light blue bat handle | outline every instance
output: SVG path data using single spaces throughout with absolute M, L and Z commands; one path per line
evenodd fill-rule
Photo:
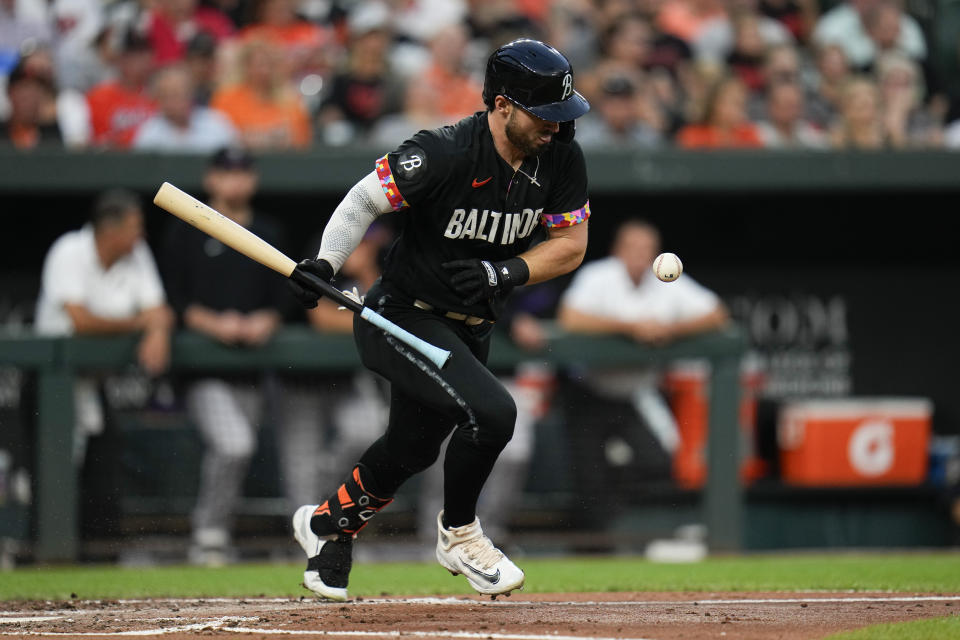
M 419 352 L 439 368 L 443 368 L 451 356 L 450 352 L 433 345 L 425 341 L 393 323 L 368 307 L 363 307 L 360 314 L 363 319 L 393 336 Z

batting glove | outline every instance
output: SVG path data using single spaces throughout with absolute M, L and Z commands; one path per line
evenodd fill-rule
M 320 295 L 313 291 L 305 288 L 294 280 L 296 271 L 302 271 L 313 275 L 321 279 L 326 282 L 330 282 L 334 274 L 334 269 L 326 260 L 320 259 L 303 259 L 295 268 L 294 272 L 287 281 L 289 287 L 294 296 L 298 299 L 305 308 L 310 309 L 317 306 Z
M 514 288 L 527 282 L 529 278 L 529 268 L 524 260 L 517 257 L 505 261 L 492 263 L 486 260 L 472 259 L 459 260 L 443 263 L 441 267 L 454 272 L 450 281 L 456 291 L 464 296 L 463 305 L 469 306 L 498 295 L 505 296 Z

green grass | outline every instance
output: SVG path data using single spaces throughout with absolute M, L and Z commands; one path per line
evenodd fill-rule
M 525 592 L 684 591 L 724 591 L 871 590 L 937 593 L 960 593 L 960 554 L 940 553 L 879 554 L 817 554 L 712 558 L 697 564 L 652 564 L 638 558 L 621 557 L 599 558 L 518 559 L 528 576 Z M 97 598 L 295 596 L 308 594 L 300 587 L 301 565 L 239 565 L 216 570 L 191 567 L 121 568 L 109 566 L 29 567 L 0 574 L 0 600 L 38 599 Z M 462 578 L 454 578 L 435 564 L 391 563 L 374 565 L 357 563 L 351 575 L 350 591 L 352 596 L 455 594 L 473 593 Z
M 829 636 L 823 640 L 944 640 L 960 638 L 960 617 L 955 616 L 944 618 L 938 618 L 902 623 L 871 625 L 854 631 L 838 633 Z

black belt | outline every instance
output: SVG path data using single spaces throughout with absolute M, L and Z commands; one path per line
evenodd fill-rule
M 482 317 L 469 315 L 457 312 L 449 311 L 444 312 L 421 300 L 417 299 L 413 301 L 413 306 L 423 310 L 435 312 L 451 319 L 464 322 L 467 326 L 474 326 L 488 322 L 492 323 L 493 321 Z

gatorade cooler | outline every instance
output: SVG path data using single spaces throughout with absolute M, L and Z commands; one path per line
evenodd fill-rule
M 709 393 L 710 375 L 708 363 L 699 361 L 677 361 L 664 374 L 663 387 L 676 420 L 679 433 L 679 447 L 673 452 L 672 475 L 678 486 L 688 489 L 700 489 L 705 483 L 707 474 L 706 453 L 709 428 Z M 756 426 L 756 395 L 762 384 L 762 376 L 755 371 L 745 370 L 741 372 L 741 400 L 739 408 L 739 416 L 741 440 L 738 447 L 741 459 L 740 475 L 744 484 L 749 484 L 766 473 L 766 464 L 755 454 L 754 441 Z
M 931 432 L 932 402 L 921 398 L 852 398 L 848 399 L 795 401 L 781 408 L 777 427 L 782 479 L 789 484 L 811 486 L 918 485 L 924 481 L 927 469 L 927 451 Z

